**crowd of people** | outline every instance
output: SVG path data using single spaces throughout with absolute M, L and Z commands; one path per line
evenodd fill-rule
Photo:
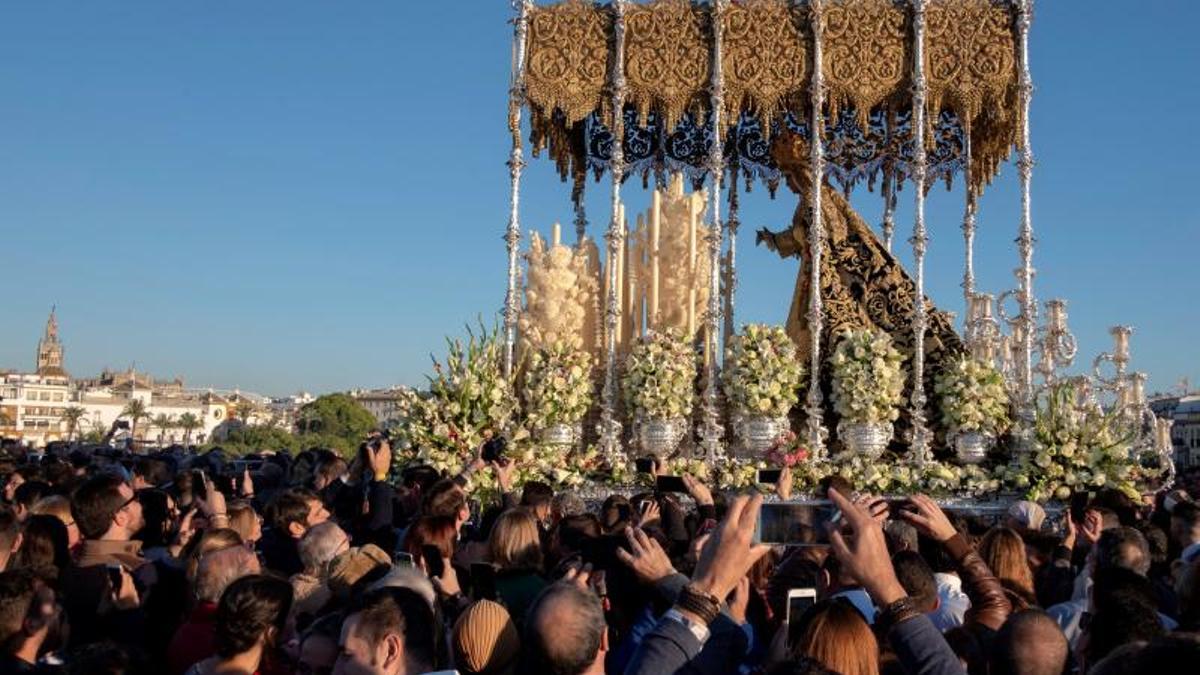
M 512 461 L 477 457 L 456 477 L 419 465 L 394 474 L 388 438 L 372 434 L 350 462 L 328 449 L 231 459 L 218 449 L 197 454 L 178 447 L 137 454 L 105 447 L 62 446 L 37 455 L 15 448 L 0 463 L 0 673 L 221 675 L 342 674 L 698 674 L 1112 674 L 1194 672 L 1200 665 L 1200 506 L 1182 489 L 1137 502 L 1116 491 L 1100 491 L 1061 515 L 1024 501 L 990 520 L 945 510 L 925 495 L 893 500 L 859 493 L 834 479 L 822 487 L 836 514 L 823 545 L 771 546 L 755 537 L 764 496 L 722 493 L 689 476 L 682 492 L 615 493 L 598 505 L 535 480 L 514 489 Z M 473 487 L 482 471 L 492 472 L 502 493 L 486 500 Z M 777 496 L 790 499 L 786 469 Z

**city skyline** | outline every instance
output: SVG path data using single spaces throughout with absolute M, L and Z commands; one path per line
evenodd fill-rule
M 333 12 L 315 3 L 245 7 L 171 7 L 131 1 L 119 7 L 9 6 L 0 11 L 7 99 L 0 121 L 0 223 L 9 235 L 3 250 L 10 284 L 0 345 L 0 367 L 27 371 L 48 309 L 57 304 L 67 370 L 80 375 L 129 366 L 201 387 L 239 388 L 271 394 L 422 384 L 431 353 L 444 353 L 443 335 L 458 335 L 479 316 L 488 323 L 503 303 L 508 140 L 504 130 L 511 14 L 506 2 L 461 11 L 455 3 L 365 3 Z M 1191 252 L 1200 249 L 1200 224 L 1189 199 L 1197 139 L 1184 116 L 1154 115 L 1154 106 L 1195 110 L 1200 92 L 1183 86 L 1200 61 L 1187 31 L 1200 11 L 1184 2 L 1163 2 L 1131 14 L 1114 2 L 1093 4 L 1086 19 L 1062 3 L 1039 4 L 1032 33 L 1034 174 L 1035 290 L 1040 300 L 1064 296 L 1081 349 L 1076 370 L 1110 347 L 1108 325 L 1134 324 L 1132 368 L 1150 373 L 1152 390 L 1168 391 L 1183 376 L 1200 382 Z M 784 188 L 773 202 L 760 185 L 743 199 L 737 321 L 784 322 L 798 264 L 753 247 L 753 230 L 788 223 L 795 201 Z M 1017 218 L 1015 169 L 1009 164 L 981 201 L 977 258 L 980 289 L 998 293 L 1012 286 Z M 934 302 L 961 315 L 961 189 L 931 191 L 928 218 L 932 237 L 926 282 Z M 522 193 L 523 226 L 546 234 L 554 221 L 570 222 L 570 200 L 549 159 L 531 158 Z M 593 236 L 605 226 L 607 186 L 590 182 L 587 203 Z M 879 195 L 859 188 L 853 201 L 868 220 L 878 221 Z M 900 193 L 899 242 L 911 226 L 911 189 Z M 644 208 L 646 197 L 634 180 L 626 190 L 630 211 Z M 1137 96 L 1100 95 L 1135 77 Z M 1174 44 L 1170 59 L 1145 44 Z

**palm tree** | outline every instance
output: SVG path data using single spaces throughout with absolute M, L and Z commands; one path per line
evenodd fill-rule
M 124 408 L 120 416 L 129 418 L 131 422 L 130 439 L 136 439 L 136 435 L 139 421 L 148 418 L 149 414 L 143 401 L 139 399 L 131 399 Z
M 159 428 L 159 436 L 158 440 L 159 446 L 163 446 L 163 439 L 166 431 L 176 426 L 176 422 L 174 417 L 168 414 L 160 413 L 152 418 L 152 426 Z
M 176 422 L 177 426 L 185 431 L 184 441 L 186 445 L 190 444 L 192 433 L 197 429 L 201 428 L 203 424 L 199 418 L 193 412 L 186 412 L 181 414 Z
M 83 407 L 77 406 L 69 406 L 63 410 L 62 417 L 67 427 L 67 441 L 73 441 L 79 428 L 80 420 L 86 415 L 86 411 Z

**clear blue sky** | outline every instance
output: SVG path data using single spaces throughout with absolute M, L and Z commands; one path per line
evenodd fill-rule
M 442 353 L 442 336 L 498 311 L 503 299 L 507 197 L 505 106 L 511 32 L 507 0 L 439 1 L 79 2 L 9 2 L 0 3 L 0 251 L 4 263 L 0 367 L 30 368 L 48 308 L 57 302 L 69 371 L 78 375 L 129 365 L 201 386 L 240 387 L 270 393 L 421 382 L 431 352 Z M 1199 47 L 1194 37 L 1200 9 L 1185 0 L 1038 2 L 1032 48 L 1036 93 L 1033 116 L 1037 293 L 1070 299 L 1071 320 L 1086 359 L 1108 347 L 1107 325 L 1134 324 L 1136 368 L 1150 372 L 1153 386 L 1169 387 L 1182 375 L 1200 383 L 1196 266 L 1200 251 L 1196 178 Z M 782 322 L 792 294 L 797 264 L 752 248 L 752 228 L 785 225 L 796 202 L 788 193 L 772 203 L 761 189 L 744 202 L 739 320 Z M 981 287 L 1007 288 L 1018 257 L 1011 243 L 1018 226 L 1015 172 L 1011 165 L 982 201 L 978 263 Z M 936 189 L 931 196 L 929 290 L 944 308 L 961 310 L 961 193 Z M 546 231 L 554 219 L 570 220 L 569 191 L 544 158 L 531 164 L 524 190 L 523 222 Z M 854 200 L 868 220 L 878 221 L 879 197 L 862 191 Z M 588 203 L 600 231 L 606 189 L 593 189 Z M 639 187 L 628 189 L 631 212 L 647 202 Z M 905 233 L 911 226 L 907 202 L 900 215 Z

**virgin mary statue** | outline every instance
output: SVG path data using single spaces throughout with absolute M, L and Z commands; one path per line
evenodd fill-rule
M 878 239 L 841 193 L 823 181 L 821 186 L 823 242 L 819 263 L 821 267 L 822 335 L 822 353 L 829 354 L 844 330 L 869 328 L 889 333 L 910 364 L 914 350 L 915 285 L 897 260 Z M 801 197 L 790 228 L 781 232 L 759 231 L 757 241 L 785 258 L 800 257 L 801 265 L 788 317 L 787 329 L 805 363 L 809 361 L 810 349 L 808 311 L 811 293 L 810 270 L 813 260 L 808 235 L 812 210 L 806 198 L 810 193 L 811 175 L 808 144 L 805 138 L 792 134 L 776 140 L 773 155 L 791 189 Z M 927 311 L 927 327 L 925 335 L 925 377 L 927 394 L 931 393 L 933 376 L 944 362 L 961 354 L 963 348 L 949 315 L 934 308 L 927 298 L 923 298 Z M 822 365 L 821 380 L 828 401 L 829 371 L 826 360 Z M 911 382 L 905 394 L 906 402 L 911 394 Z

